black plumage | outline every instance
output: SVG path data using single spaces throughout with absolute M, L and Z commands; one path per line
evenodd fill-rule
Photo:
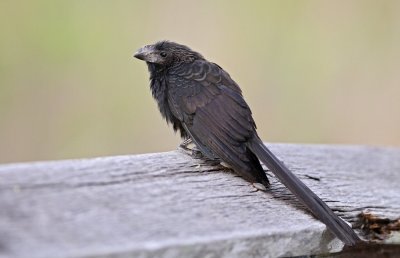
M 360 240 L 351 228 L 333 213 L 330 208 L 303 183 L 281 162 L 265 146 L 257 135 L 255 123 L 250 109 L 243 97 L 240 88 L 224 70 L 216 64 L 208 61 L 200 54 L 183 45 L 167 41 L 162 41 L 152 45 L 146 46 L 138 50 L 134 57 L 146 61 L 150 74 L 150 87 L 162 115 L 184 139 L 192 139 L 203 154 L 209 158 L 217 158 L 225 162 L 239 175 L 250 182 L 263 184 L 267 187 L 269 183 L 260 163 L 259 158 L 293 194 L 310 209 L 315 216 L 323 222 L 347 245 L 353 245 Z

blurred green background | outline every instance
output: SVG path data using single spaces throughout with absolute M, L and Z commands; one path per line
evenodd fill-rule
M 161 118 L 149 91 L 147 66 L 131 56 L 140 46 L 164 39 L 168 39 L 188 45 L 227 70 L 241 86 L 245 97 L 252 109 L 262 138 L 266 141 L 308 143 L 362 144 L 400 146 L 400 1 L 317 1 L 96 1 L 17 1 L 1 0 L 0 8 L 0 162 L 45 160 L 165 151 L 175 149 L 180 140 Z

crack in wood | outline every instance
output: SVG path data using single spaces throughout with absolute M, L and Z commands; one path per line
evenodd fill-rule
M 118 257 L 121 252 L 127 257 L 243 257 L 256 253 L 266 257 L 272 257 L 332 251 L 332 236 L 304 207 L 269 171 L 265 170 L 271 183 L 266 192 L 255 191 L 251 184 L 217 164 L 211 165 L 198 159 L 194 159 L 177 151 L 163 153 L 99 158 L 91 159 L 4 165 L 0 167 L 0 252 L 7 257 Z M 379 218 L 374 223 L 358 225 L 357 232 L 366 228 L 373 232 L 398 232 L 399 194 L 400 149 L 372 148 L 357 146 L 336 146 L 273 144 L 267 146 L 280 157 L 285 157 L 285 161 L 293 171 L 297 175 L 341 217 L 355 225 L 359 214 L 368 212 Z

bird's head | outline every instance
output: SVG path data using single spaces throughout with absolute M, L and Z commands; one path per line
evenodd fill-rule
M 137 58 L 151 64 L 155 64 L 161 66 L 172 66 L 183 63 L 189 63 L 199 59 L 204 59 L 202 55 L 192 50 L 188 47 L 180 44 L 168 41 L 160 41 L 151 45 L 147 45 L 139 49 L 133 56 Z

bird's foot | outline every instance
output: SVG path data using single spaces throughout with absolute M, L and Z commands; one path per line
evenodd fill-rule
M 192 157 L 200 159 L 204 157 L 200 150 L 198 149 L 196 145 L 192 140 L 193 139 L 189 138 L 185 140 L 179 145 L 179 147 L 184 153 L 185 153 Z
M 252 185 L 256 190 L 256 191 L 260 190 L 261 191 L 266 192 L 267 190 L 266 186 L 260 183 L 252 183 Z

